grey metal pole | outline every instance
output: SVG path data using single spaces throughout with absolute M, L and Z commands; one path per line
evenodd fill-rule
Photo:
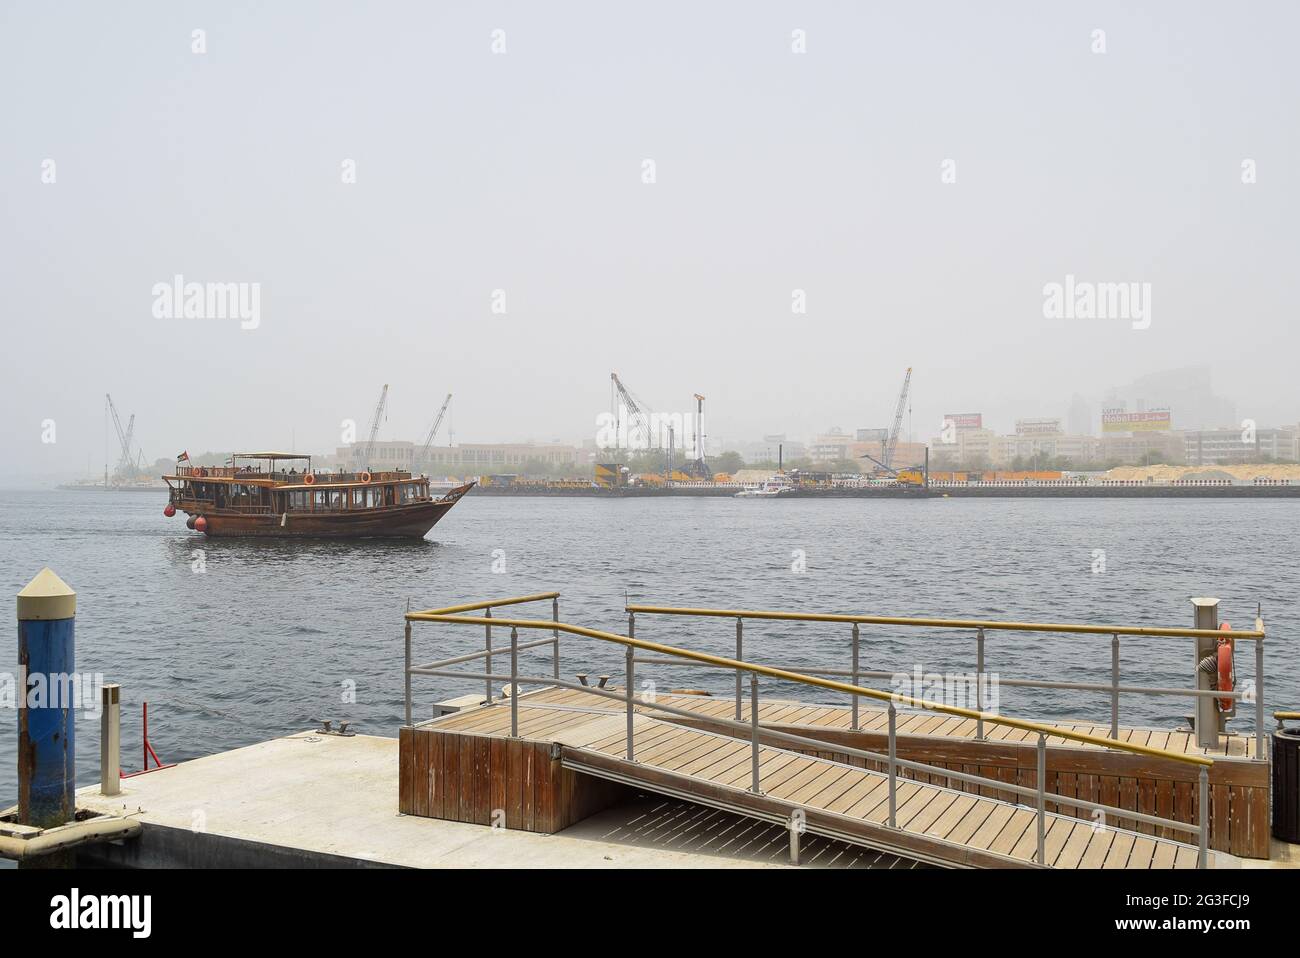
M 1264 699 L 1264 639 L 1258 639 L 1255 643 L 1256 648 L 1255 679 L 1256 713 L 1255 719 L 1256 729 L 1256 751 L 1255 760 L 1260 761 L 1267 761 L 1265 749 L 1264 716 L 1265 712 Z
M 740 721 L 742 717 L 742 671 L 738 668 L 735 673 L 735 701 L 734 708 L 736 721 Z M 737 661 L 743 661 L 743 620 L 738 617 L 736 621 L 736 650 L 735 657 Z
M 404 691 L 405 703 L 405 725 L 409 728 L 412 724 L 411 665 L 412 625 L 407 620 L 404 631 L 405 661 Z
M 485 704 L 491 704 L 493 697 L 493 681 L 491 677 L 493 670 L 492 639 L 492 627 L 489 623 L 485 628 L 485 672 L 488 676 L 485 682 Z M 490 607 L 485 610 L 485 618 L 491 619 L 492 615 Z
M 1112 661 L 1111 676 L 1111 738 L 1118 740 L 1119 734 L 1119 699 L 1120 667 L 1120 641 L 1117 633 L 1112 638 L 1111 657 Z
M 859 684 L 859 641 L 860 637 L 859 624 L 855 622 L 852 627 L 852 660 L 851 664 L 852 676 L 852 684 L 856 686 Z M 859 727 L 859 697 L 855 692 L 851 698 L 851 728 L 856 731 Z
M 1037 743 L 1037 848 L 1036 859 L 1039 864 L 1045 864 L 1045 854 L 1046 756 L 1046 739 L 1044 733 L 1039 733 Z
M 891 701 L 888 711 L 888 824 L 891 828 L 896 827 L 896 763 L 897 759 L 896 748 L 896 707 Z
M 560 634 L 558 629 L 553 629 L 553 637 L 554 641 L 553 650 L 553 677 L 558 680 L 560 677 Z M 559 622 L 558 597 L 553 599 L 552 606 L 552 617 L 554 622 Z
M 789 841 L 790 864 L 797 866 L 800 864 L 800 833 L 799 826 L 793 816 L 788 826 L 790 832 Z
M 120 794 L 120 686 L 116 684 L 107 684 L 102 687 L 101 741 L 100 760 L 101 794 L 110 796 Z
M 983 629 L 977 629 L 977 686 L 976 690 L 977 702 L 977 710 L 982 714 L 984 710 L 985 635 Z M 976 737 L 980 740 L 985 739 L 983 717 L 977 719 Z
M 634 647 L 628 646 L 626 650 L 625 660 L 626 676 L 626 757 L 628 761 L 634 761 L 634 697 L 633 692 L 634 680 Z
M 1195 731 L 1197 746 L 1204 748 L 1216 748 L 1219 743 L 1219 714 L 1215 699 L 1207 695 L 1195 698 Z M 1196 638 L 1194 642 L 1194 679 L 1198 689 L 1209 690 L 1215 687 L 1214 679 L 1200 669 L 1200 662 L 1207 656 L 1215 655 L 1217 641 L 1213 638 Z M 1193 598 L 1194 614 L 1194 627 L 1198 629 L 1217 630 L 1219 626 L 1218 615 L 1219 598 Z
M 759 705 L 758 678 L 756 674 L 751 674 L 750 680 L 751 716 L 751 790 L 756 794 L 760 793 L 759 752 Z
M 1199 772 L 1199 837 L 1198 868 L 1206 868 L 1208 864 L 1208 824 L 1209 820 L 1208 801 L 1209 796 L 1208 779 L 1208 769 L 1203 765 Z
M 518 737 L 518 699 L 519 695 L 518 676 L 518 641 L 517 628 L 511 627 L 511 691 L 510 695 L 511 711 L 511 737 Z

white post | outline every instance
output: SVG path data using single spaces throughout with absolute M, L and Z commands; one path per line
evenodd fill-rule
M 102 687 L 101 740 L 100 769 L 101 785 L 101 794 L 109 796 L 120 794 L 120 686 L 116 684 L 107 684 Z

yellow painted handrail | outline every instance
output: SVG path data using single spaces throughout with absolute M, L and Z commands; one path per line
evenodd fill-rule
M 1059 623 L 1044 623 L 841 614 L 675 607 L 635 604 L 625 606 L 625 611 L 633 613 L 797 621 L 856 623 L 940 628 L 1076 633 L 1081 634 L 1132 635 L 1206 638 L 1265 639 L 1262 619 L 1256 619 L 1256 629 L 1224 631 L 1189 628 L 1094 625 Z
M 427 621 L 533 629 L 557 630 L 572 634 L 616 643 L 648 651 L 672 655 L 730 669 L 737 669 L 788 681 L 968 718 L 1102 747 L 1208 767 L 1215 763 L 1207 757 L 1187 754 L 1095 736 L 1031 721 L 1012 718 L 890 693 L 786 670 L 656 643 L 603 631 L 550 620 L 542 620 L 472 617 L 448 614 L 443 609 L 424 612 L 409 612 L 405 614 L 406 621 Z
M 421 614 L 449 614 L 524 603 L 549 599 L 555 599 L 560 596 L 560 592 L 547 592 L 522 596 L 478 602 L 425 611 Z

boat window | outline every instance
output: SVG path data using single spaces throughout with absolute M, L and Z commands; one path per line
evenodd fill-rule
M 365 490 L 362 488 L 357 488 L 353 490 L 352 506 L 365 506 Z

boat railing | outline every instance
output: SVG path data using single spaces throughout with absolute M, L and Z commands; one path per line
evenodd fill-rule
M 1224 631 L 1192 628 L 1021 622 L 848 614 L 675 607 L 644 604 L 627 604 L 630 631 L 636 614 L 735 619 L 736 659 L 742 659 L 746 620 L 827 623 L 850 627 L 850 669 L 804 669 L 811 674 L 847 678 L 855 685 L 862 679 L 892 680 L 899 671 L 870 670 L 860 667 L 863 625 L 950 630 L 969 633 L 974 645 L 976 670 L 973 683 L 978 707 L 983 707 L 985 690 L 992 674 L 999 686 L 1105 693 L 1110 699 L 1110 737 L 1117 740 L 1120 734 L 1121 695 L 1185 696 L 1199 701 L 1208 698 L 1254 703 L 1255 761 L 1266 761 L 1264 683 L 1264 624 L 1257 618 L 1254 629 Z M 1160 687 L 1121 683 L 1121 636 L 1142 638 L 1181 638 L 1246 640 L 1255 642 L 1254 685 L 1228 690 Z M 986 669 L 986 635 L 1001 632 L 1031 633 L 1054 637 L 1090 635 L 1111 636 L 1110 682 L 1055 681 L 1038 678 L 1005 678 Z M 736 672 L 736 716 L 741 712 L 741 674 Z M 853 703 L 852 728 L 858 728 L 857 699 Z M 977 738 L 985 738 L 982 721 L 977 728 Z M 871 646 L 873 655 L 879 655 L 879 644 Z
M 291 484 L 302 482 L 309 473 L 305 471 L 291 472 L 279 470 L 273 471 L 224 466 L 188 466 L 176 468 L 176 477 L 191 479 L 218 478 L 265 480 Z M 327 485 L 341 483 L 362 482 L 363 471 L 349 472 L 319 472 L 311 473 L 314 484 Z M 371 482 L 406 481 L 423 478 L 404 471 L 375 471 L 368 474 Z
M 565 688 L 622 703 L 626 716 L 625 757 L 635 762 L 635 715 L 638 710 L 700 721 L 702 713 L 659 702 L 652 691 L 636 695 L 637 664 L 668 662 L 698 664 L 749 675 L 749 721 L 708 715 L 708 722 L 750 739 L 752 792 L 760 793 L 760 742 L 779 741 L 813 752 L 840 754 L 869 762 L 886 769 L 888 781 L 888 827 L 896 828 L 898 770 L 905 770 L 952 783 L 972 784 L 1033 801 L 1037 819 L 1036 863 L 1047 865 L 1045 846 L 1047 803 L 1166 829 L 1199 836 L 1198 868 L 1208 865 L 1209 815 L 1208 770 L 1215 762 L 1208 757 L 1098 736 L 1066 728 L 874 689 L 812 674 L 636 639 L 634 614 L 630 613 L 628 636 L 559 622 L 557 592 L 405 613 L 405 726 L 412 727 L 412 677 L 423 676 L 485 681 L 486 703 L 494 703 L 494 682 L 508 679 L 512 737 L 519 737 L 519 701 L 522 685 Z M 1197 768 L 1199 786 L 1196 825 L 1046 790 L 1048 739 L 1098 747 Z M 1005 726 L 1036 735 L 1037 767 L 1034 787 L 897 757 L 897 706 L 926 710 L 968 720 Z M 760 722 L 759 677 L 806 686 L 888 703 L 887 754 L 860 749 L 822 738 L 800 735 Z M 588 686 L 582 673 L 577 684 L 559 679 L 560 633 L 624 647 L 624 689 Z M 418 621 L 483 627 L 488 634 L 486 649 L 423 664 L 412 664 L 412 625 Z M 491 609 L 550 597 L 554 603 L 552 620 L 492 617 Z M 519 654 L 534 647 L 553 646 L 553 676 L 528 675 L 519 669 Z M 490 629 L 510 628 L 509 673 L 493 672 Z M 553 639 L 519 642 L 520 630 L 551 630 Z M 485 672 L 465 672 L 452 667 L 486 659 Z M 484 608 L 483 617 L 465 614 Z M 655 657 L 637 656 L 638 651 Z

